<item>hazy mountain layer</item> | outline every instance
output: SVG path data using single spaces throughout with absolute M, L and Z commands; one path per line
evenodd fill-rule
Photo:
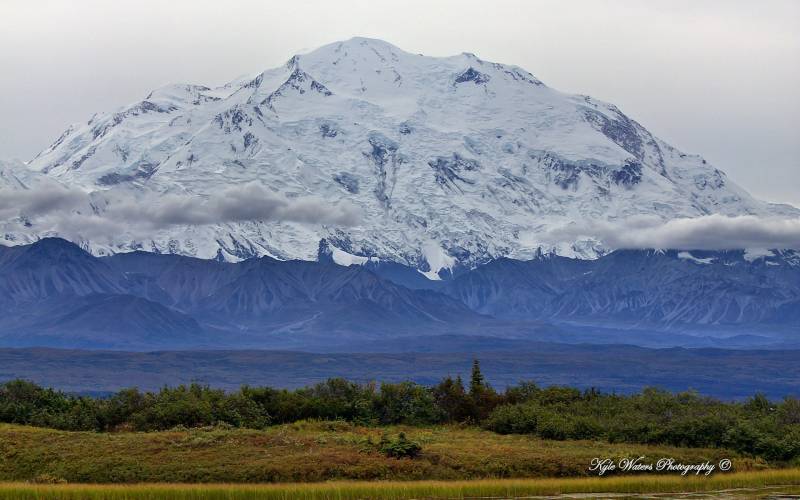
M 473 336 L 561 342 L 623 343 L 653 346 L 726 345 L 730 347 L 800 345 L 800 256 L 794 253 L 616 251 L 591 261 L 544 255 L 530 261 L 498 260 L 444 282 L 425 280 L 415 269 L 392 263 L 342 266 L 330 262 L 280 261 L 265 256 L 231 264 L 182 256 L 137 252 L 97 258 L 64 240 L 51 238 L 29 245 L 0 248 L 0 345 L 131 349 L 232 347 L 366 350 L 380 351 L 393 343 L 410 342 L 408 349 L 436 336 Z M 460 340 L 452 350 L 469 345 Z M 730 337 L 712 340 L 697 337 Z

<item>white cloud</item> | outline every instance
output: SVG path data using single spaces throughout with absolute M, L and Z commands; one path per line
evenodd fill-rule
M 550 232 L 550 237 L 563 242 L 580 238 L 594 238 L 602 242 L 607 247 L 615 249 L 633 249 L 650 248 L 692 250 L 717 250 L 751 248 L 789 248 L 800 249 L 800 219 L 762 218 L 751 216 L 730 217 L 719 215 L 710 215 L 705 217 L 676 219 L 665 222 L 649 217 L 638 217 L 616 222 L 595 221 L 590 224 L 572 226 Z
M 258 221 L 287 221 L 316 224 L 326 224 L 348 226 L 356 225 L 359 221 L 359 212 L 351 205 L 346 203 L 332 204 L 316 197 L 307 197 L 290 199 L 274 193 L 257 183 L 250 183 L 229 188 L 206 198 L 186 195 L 171 195 L 150 199 L 124 199 L 120 201 L 112 201 L 106 211 L 106 216 L 115 220 L 122 220 L 150 226 L 156 230 L 178 225 L 204 225 L 231 222 Z
M 168 195 L 98 192 L 90 195 L 79 190 L 66 188 L 55 183 L 48 182 L 33 189 L 0 191 L 0 221 L 23 216 L 32 223 L 39 232 L 51 231 L 68 237 L 97 238 L 108 238 L 120 233 L 134 234 L 141 237 L 169 227 L 188 225 L 208 225 L 254 221 L 286 221 L 310 224 L 325 224 L 339 226 L 352 226 L 360 223 L 360 213 L 353 205 L 343 202 L 333 204 L 316 197 L 288 198 L 272 192 L 256 182 L 233 187 L 207 196 L 193 195 Z M 99 205 L 102 209 L 93 208 Z
M 32 216 L 44 215 L 55 212 L 72 210 L 87 201 L 87 196 L 83 191 L 65 187 L 53 181 L 44 180 L 34 189 L 4 190 L 0 192 L 0 219 L 5 219 L 15 217 L 19 215 Z

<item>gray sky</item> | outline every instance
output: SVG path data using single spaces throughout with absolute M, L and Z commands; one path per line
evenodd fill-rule
M 357 35 L 384 39 L 407 51 L 439 56 L 472 51 L 483 59 L 521 65 L 554 89 L 586 94 L 614 103 L 648 129 L 684 151 L 701 154 L 751 192 L 767 200 L 800 203 L 800 0 L 731 1 L 444 1 L 254 1 L 0 0 L 0 158 L 29 159 L 51 142 L 71 123 L 144 97 L 153 87 L 180 82 L 215 85 L 283 63 L 293 54 Z

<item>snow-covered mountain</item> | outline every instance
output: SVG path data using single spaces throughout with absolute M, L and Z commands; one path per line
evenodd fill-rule
M 542 250 L 569 256 L 595 257 L 604 248 L 592 237 L 560 242 L 549 231 L 587 220 L 613 221 L 646 214 L 663 220 L 706 215 L 798 215 L 796 208 L 759 202 L 699 156 L 685 154 L 657 138 L 612 105 L 584 96 L 558 92 L 517 66 L 487 62 L 470 53 L 441 58 L 410 54 L 380 40 L 356 38 L 292 57 L 285 65 L 214 88 L 196 85 L 172 85 L 152 91 L 144 100 L 74 125 L 26 165 L 0 165 L 0 189 L 26 189 L 24 177 L 46 177 L 88 194 L 90 202 L 78 209 L 102 217 L 117 195 L 155 201 L 164 195 L 210 197 L 231 186 L 255 183 L 290 200 L 319 199 L 334 206 L 344 202 L 356 207 L 361 220 L 350 226 L 280 220 L 222 222 L 218 224 L 153 226 L 146 235 L 124 230 L 103 238 L 77 232 L 83 247 L 98 255 L 138 249 L 236 261 L 258 254 L 283 259 L 316 260 L 322 239 L 337 262 L 360 262 L 366 255 L 409 265 L 431 275 L 459 264 L 470 267 L 501 256 L 528 260 Z M 55 231 L 34 217 L 20 215 L 0 225 L 7 242 L 27 243 Z

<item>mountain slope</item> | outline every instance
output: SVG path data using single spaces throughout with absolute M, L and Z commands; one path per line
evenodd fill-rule
M 0 345 L 147 349 L 226 347 L 354 349 L 389 345 L 444 335 L 450 338 L 476 336 L 529 340 L 660 345 L 702 345 L 718 341 L 689 337 L 693 335 L 728 337 L 739 335 L 731 345 L 797 344 L 800 309 L 800 257 L 795 251 L 746 252 L 616 251 L 591 261 L 542 254 L 530 261 L 500 259 L 436 284 L 436 289 L 417 288 L 410 276 L 420 276 L 414 269 L 376 264 L 344 266 L 329 262 L 281 261 L 265 257 L 230 263 L 142 251 L 97 258 L 64 240 L 51 238 L 29 245 L 0 248 Z
M 427 290 L 411 290 L 380 277 L 365 268 L 304 261 L 278 261 L 269 257 L 255 258 L 234 264 L 186 257 L 136 252 L 98 259 L 66 240 L 47 238 L 30 245 L 0 247 L 0 344 L 15 346 L 47 345 L 65 347 L 122 348 L 141 349 L 183 347 L 255 347 L 343 343 L 346 339 L 367 340 L 424 332 L 430 335 L 473 328 L 490 321 L 447 295 Z
M 73 244 L 59 238 L 45 238 L 32 245 L 10 247 L 0 246 L 0 305 L 16 305 L 40 301 L 62 296 L 81 296 L 96 293 L 121 293 L 125 290 L 124 279 L 113 271 L 109 266 Z
M 500 318 L 519 320 L 540 319 L 587 322 L 599 325 L 636 326 L 663 329 L 707 329 L 712 326 L 734 328 L 742 325 L 766 333 L 775 326 L 797 327 L 795 319 L 800 312 L 800 256 L 794 251 L 769 251 L 756 254 L 742 251 L 715 252 L 705 251 L 644 251 L 620 250 L 591 261 L 545 256 L 526 262 L 505 259 L 493 262 L 456 278 L 442 290 L 461 300 L 473 310 Z
M 314 260 L 322 238 L 343 254 L 376 257 L 414 267 L 434 277 L 443 270 L 476 265 L 502 256 L 529 260 L 541 249 L 569 256 L 595 257 L 607 250 L 591 237 L 565 241 L 549 233 L 582 220 L 615 220 L 646 214 L 662 220 L 711 214 L 798 215 L 794 208 L 767 204 L 753 198 L 699 156 L 685 154 L 658 139 L 611 104 L 552 90 L 522 68 L 485 61 L 471 54 L 440 58 L 410 54 L 379 40 L 356 38 L 293 57 L 285 65 L 215 88 L 193 85 L 172 85 L 153 91 L 144 100 L 74 125 L 29 163 L 26 169 L 92 194 L 92 209 L 101 215 L 122 195 L 135 198 L 170 195 L 207 198 L 227 187 L 253 182 L 290 199 L 303 200 L 311 196 L 333 206 L 345 201 L 358 209 L 362 222 L 351 227 L 282 220 L 223 221 L 209 225 L 171 225 L 125 230 L 106 239 L 73 228 L 68 236 L 82 240 L 95 255 L 142 249 L 233 261 L 264 255 L 284 260 Z M 9 220 L 1 227 L 6 239 L 19 242 L 60 231 L 39 220 Z
M 219 341 L 210 336 L 198 322 L 189 316 L 152 301 L 126 294 L 92 294 L 84 296 L 66 297 L 57 302 L 46 301 L 21 309 L 23 318 L 28 312 L 35 312 L 33 319 L 0 332 L 0 338 L 5 346 L 40 346 L 100 349 L 136 349 L 173 348 L 181 346 L 198 348 L 219 345 Z
M 161 304 L 127 294 L 133 283 L 102 260 L 95 257 L 69 242 L 56 238 L 46 238 L 33 244 L 10 247 L 0 246 L 0 336 L 5 345 L 23 346 L 40 345 L 79 347 L 164 347 L 201 342 L 203 330 L 196 321 Z
M 350 322 L 355 329 L 381 331 L 398 331 L 410 325 L 458 324 L 479 317 L 459 302 L 441 294 L 409 289 L 382 278 L 361 266 L 344 267 L 333 264 L 302 261 L 279 261 L 267 257 L 251 259 L 235 264 L 176 256 L 135 252 L 115 255 L 104 260 L 134 283 L 134 292 L 213 322 L 225 321 L 241 329 L 268 331 L 290 323 L 313 321 L 323 330 L 335 331 L 337 323 Z

